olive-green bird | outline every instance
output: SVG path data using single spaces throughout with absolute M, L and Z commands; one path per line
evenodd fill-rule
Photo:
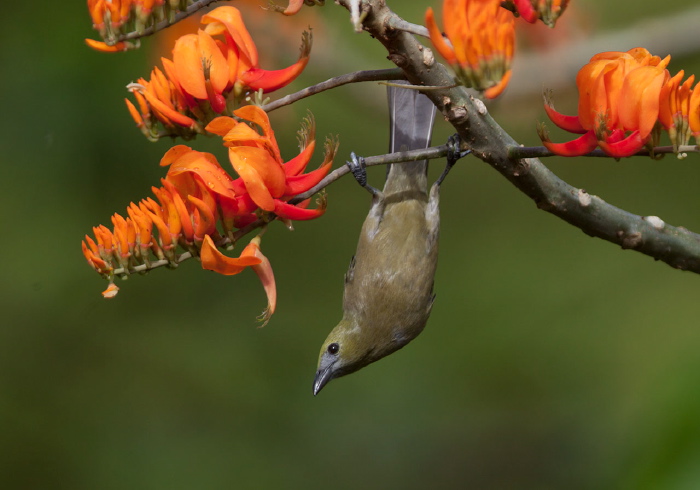
M 427 322 L 434 300 L 433 285 L 438 256 L 439 212 L 439 186 L 447 171 L 427 192 L 427 160 L 415 162 L 389 165 L 383 192 L 367 185 L 363 161 L 353 154 L 349 165 L 359 183 L 372 193 L 372 205 L 361 231 L 356 251 L 345 277 L 342 320 L 330 333 L 322 346 L 313 388 L 314 396 L 331 380 L 354 372 L 402 348 L 421 333 Z M 435 107 L 426 96 L 410 89 L 388 87 L 391 129 L 390 148 L 392 152 L 426 148 L 430 145 Z

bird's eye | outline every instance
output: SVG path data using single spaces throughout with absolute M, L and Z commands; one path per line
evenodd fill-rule
M 328 353 L 332 354 L 333 355 L 337 354 L 340 348 L 338 344 L 339 343 L 330 343 L 327 349 Z

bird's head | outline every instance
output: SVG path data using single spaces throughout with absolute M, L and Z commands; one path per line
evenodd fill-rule
M 397 350 L 407 343 L 408 339 L 393 336 L 381 329 L 374 329 L 362 328 L 356 321 L 344 318 L 330 333 L 321 347 L 313 388 L 314 395 L 318 394 L 323 387 L 331 380 L 354 372 L 383 357 Z

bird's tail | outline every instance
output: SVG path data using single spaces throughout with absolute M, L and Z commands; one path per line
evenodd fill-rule
M 426 148 L 430 146 L 436 107 L 427 97 L 416 90 L 388 86 L 388 93 L 390 121 L 390 151 L 395 152 Z M 427 160 L 388 166 L 384 192 L 389 193 L 417 189 L 423 192 L 427 192 Z

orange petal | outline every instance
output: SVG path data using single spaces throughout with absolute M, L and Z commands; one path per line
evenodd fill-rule
M 257 275 L 263 286 L 267 296 L 268 304 L 260 319 L 264 323 L 260 326 L 265 327 L 276 308 L 276 303 L 277 297 L 275 280 L 272 268 L 270 263 L 266 256 L 262 253 L 259 246 L 260 242 L 260 236 L 253 239 L 241 254 L 241 259 L 245 256 L 250 256 L 260 259 L 260 263 L 251 267 Z
M 185 145 L 176 145 L 167 151 L 162 158 L 160 162 L 160 166 L 168 166 L 181 157 L 185 154 L 193 151 L 191 148 Z
M 273 197 L 279 197 L 284 194 L 286 177 L 281 164 L 275 160 L 269 152 L 265 149 L 253 147 L 242 146 L 229 149 L 229 156 L 236 172 L 238 172 L 240 168 L 245 166 L 254 168 Z M 236 162 L 230 157 L 235 154 L 236 158 Z
M 297 175 L 304 171 L 310 160 L 315 148 L 315 140 L 311 140 L 308 144 L 297 156 L 284 164 L 284 169 L 285 173 L 288 177 Z
M 257 206 L 267 211 L 274 211 L 274 201 L 270 191 L 262 178 L 254 166 L 249 164 L 236 150 L 240 150 L 241 148 L 229 150 L 229 158 L 235 170 L 244 182 L 246 189 L 250 196 Z
M 209 235 L 205 235 L 200 252 L 202 267 L 205 269 L 214 271 L 224 275 L 234 275 L 243 271 L 245 267 L 254 266 L 262 263 L 263 260 L 253 255 L 249 255 L 244 257 L 234 258 L 226 256 L 217 249 L 213 241 Z
M 457 64 L 457 59 L 454 50 L 448 45 L 438 27 L 434 18 L 434 13 L 432 7 L 429 7 L 426 13 L 425 19 L 432 44 L 442 57 L 446 60 L 448 64 Z
M 109 45 L 103 42 L 97 41 L 90 39 L 85 39 L 85 43 L 91 48 L 98 51 L 103 52 L 119 52 L 126 51 L 131 48 L 131 44 L 124 42 L 119 42 L 113 45 Z
M 219 116 L 212 120 L 205 128 L 205 130 L 211 133 L 216 134 L 220 136 L 224 136 L 232 129 L 239 124 L 236 120 L 230 117 L 226 116 Z
M 620 122 L 625 129 L 630 131 L 639 130 L 640 138 L 644 139 L 650 134 L 659 116 L 659 106 L 660 94 L 666 71 L 656 66 L 643 66 L 630 71 L 625 78 L 621 90 L 617 109 Z
M 244 23 L 240 13 L 235 7 L 226 6 L 219 7 L 202 16 L 201 22 L 208 25 L 204 31 L 212 35 L 221 34 L 224 30 L 228 32 L 238 47 L 241 52 L 250 62 L 252 66 L 257 66 L 258 62 L 258 56 L 257 49 Z
M 204 70 L 202 64 L 202 56 L 199 49 L 199 43 L 198 36 L 194 34 L 188 34 L 178 38 L 173 49 L 173 61 L 177 77 L 179 82 L 185 91 L 198 99 L 207 99 L 207 94 L 205 85 Z
M 110 283 L 107 289 L 106 290 L 102 292 L 103 297 L 107 299 L 110 299 L 116 296 L 119 290 L 119 289 L 114 283 Z
M 221 94 L 225 89 L 229 80 L 229 74 L 228 63 L 225 57 L 212 37 L 204 31 L 199 30 L 198 35 L 200 58 L 207 64 L 209 73 L 207 78 L 211 81 L 212 87 L 217 94 Z

